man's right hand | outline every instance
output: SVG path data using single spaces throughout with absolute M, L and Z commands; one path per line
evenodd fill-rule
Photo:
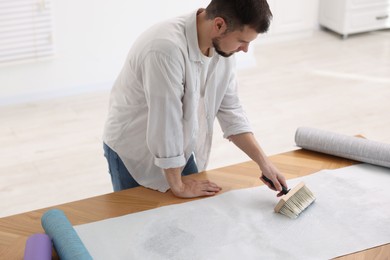
M 210 196 L 214 195 L 222 189 L 214 183 L 207 180 L 201 180 L 185 179 L 183 180 L 182 181 L 182 185 L 178 187 L 171 187 L 171 189 L 174 195 L 181 198 L 191 198 L 203 196 Z
M 170 169 L 164 169 L 165 176 L 169 184 L 174 195 L 181 198 L 192 198 L 204 196 L 210 196 L 214 195 L 222 189 L 218 185 L 208 180 L 197 180 L 185 178 L 186 179 L 182 178 L 181 173 L 181 168 L 172 168 Z

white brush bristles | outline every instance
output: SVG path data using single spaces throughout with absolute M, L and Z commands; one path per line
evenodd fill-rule
M 277 212 L 287 216 L 291 218 L 297 218 L 310 204 L 314 202 L 315 198 L 313 193 L 307 188 L 303 182 L 301 182 L 288 193 L 287 195 L 283 196 L 275 208 L 275 212 Z

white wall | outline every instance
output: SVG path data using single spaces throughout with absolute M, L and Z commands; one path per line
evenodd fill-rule
M 85 0 L 81 1 L 73 0 L 52 0 L 56 53 L 55 59 L 31 63 L 19 64 L 0 67 L 0 104 L 4 104 L 39 98 L 50 97 L 94 89 L 108 88 L 118 73 L 131 44 L 139 33 L 158 21 L 185 13 L 207 5 L 208 0 L 187 1 L 177 0 L 154 1 L 104 0 Z
M 0 67 L 0 105 L 65 95 L 87 91 L 109 88 L 117 75 L 132 43 L 139 34 L 151 25 L 164 19 L 190 12 L 199 7 L 206 7 L 210 0 L 185 1 L 181 0 L 167 0 L 163 1 L 157 0 L 142 1 L 118 0 L 85 0 L 81 1 L 71 0 L 52 0 L 56 53 L 56 57 L 50 60 L 21 64 Z M 250 53 L 246 59 L 251 62 Z M 294 0 L 300 2 L 313 0 Z M 270 0 L 271 4 L 277 0 Z

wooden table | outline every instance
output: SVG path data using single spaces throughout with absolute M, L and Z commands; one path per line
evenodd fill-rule
M 190 200 L 186 199 L 180 199 L 173 196 L 171 192 L 163 193 L 141 187 L 107 194 L 69 203 L 7 217 L 0 219 L 0 259 L 22 259 L 27 238 L 34 233 L 43 233 L 44 231 L 40 224 L 40 220 L 43 213 L 51 208 L 57 208 L 63 210 L 73 225 L 78 225 L 137 212 L 171 204 L 182 203 Z M 276 155 L 270 157 L 271 160 L 286 177 L 288 179 L 311 174 L 323 169 L 334 169 L 356 164 L 356 162 L 349 160 L 305 150 L 298 150 Z M 259 179 L 259 170 L 256 164 L 252 162 L 245 162 L 239 164 L 208 171 L 195 175 L 190 176 L 200 179 L 206 178 L 217 183 L 223 188 L 222 192 L 226 192 L 230 190 L 263 185 Z M 337 258 L 338 259 L 387 259 L 390 255 L 390 243 L 377 247 Z

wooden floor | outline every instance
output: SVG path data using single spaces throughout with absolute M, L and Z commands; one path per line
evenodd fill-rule
M 349 135 L 361 134 L 370 139 L 390 143 L 390 31 L 386 30 L 350 36 L 347 40 L 342 40 L 337 35 L 322 31 L 305 38 L 290 40 L 277 43 L 268 41 L 255 47 L 257 67 L 239 71 L 240 89 L 240 97 L 254 128 L 257 138 L 268 155 L 296 149 L 293 137 L 298 126 L 310 126 Z M 108 91 L 0 107 L 0 117 L 2 122 L 0 126 L 0 217 L 107 193 L 112 190 L 105 160 L 103 156 L 101 137 L 107 110 Z M 230 143 L 223 138 L 219 127 L 216 123 L 213 147 L 209 169 L 249 160 Z

